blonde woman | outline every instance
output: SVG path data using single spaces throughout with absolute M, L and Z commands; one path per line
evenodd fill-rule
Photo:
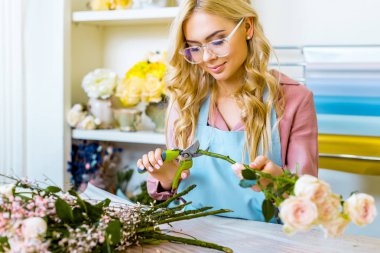
M 249 163 L 251 167 L 277 176 L 282 174 L 285 168 L 300 174 L 317 175 L 318 161 L 316 116 L 312 93 L 304 86 L 282 74 L 268 69 L 268 63 L 271 52 L 271 48 L 264 34 L 256 12 L 252 8 L 249 0 L 185 0 L 180 7 L 180 12 L 172 24 L 169 57 L 171 67 L 168 87 L 171 104 L 168 111 L 167 131 L 168 149 L 176 147 L 184 149 L 196 139 L 200 141 L 202 149 L 208 147 L 210 151 L 229 156 L 234 160 Z M 255 185 L 251 190 L 239 187 L 239 169 L 232 169 L 226 161 L 203 156 L 194 159 L 192 169 L 182 173 L 178 192 L 193 184 L 198 186 L 184 198 L 192 203 L 193 208 L 208 206 L 231 209 L 233 213 L 223 214 L 226 216 L 263 221 L 261 206 L 264 196 Z M 162 150 L 157 149 L 144 155 L 136 164 L 141 169 L 147 168 L 150 174 L 148 178 L 148 191 L 152 197 L 162 200 L 171 196 L 171 187 L 174 175 L 178 167 L 177 161 L 163 163 L 161 158 Z

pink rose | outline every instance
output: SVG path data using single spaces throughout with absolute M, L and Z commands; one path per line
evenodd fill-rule
M 305 198 L 307 198 L 316 203 L 320 203 L 324 201 L 325 199 L 331 192 L 330 186 L 326 183 L 313 176 L 309 175 L 302 175 L 297 181 L 295 185 L 294 192 L 295 196 L 301 196 Z
M 359 194 L 354 194 L 347 199 L 344 204 L 344 213 L 349 216 L 353 223 L 359 226 L 363 226 L 372 223 L 375 218 L 377 214 L 377 210 L 375 205 L 375 201 L 373 197 L 367 194 L 361 193 L 357 193 Z
M 288 233 L 292 233 L 298 231 L 305 231 L 310 229 L 314 223 L 318 216 L 318 212 L 317 207 L 313 202 L 305 198 L 292 196 L 287 199 L 281 203 L 280 207 L 280 217 L 284 223 L 284 227 L 283 228 L 284 232 Z
M 339 196 L 335 194 L 330 194 L 325 198 L 323 202 L 317 204 L 318 212 L 319 213 L 318 220 L 321 222 L 327 222 L 332 220 L 339 216 L 342 207 L 341 204 L 341 200 Z
M 333 219 L 327 222 L 324 223 L 323 222 L 321 227 L 325 234 L 325 237 L 331 236 L 334 237 L 338 236 L 342 234 L 349 223 L 349 219 L 346 218 L 342 215 L 338 215 Z

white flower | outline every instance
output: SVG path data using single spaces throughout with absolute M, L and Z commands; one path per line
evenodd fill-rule
M 26 238 L 36 238 L 45 234 L 47 230 L 47 225 L 44 219 L 43 219 L 39 217 L 31 217 L 24 220 L 23 219 L 22 226 L 22 233 L 25 239 Z
M 99 119 L 94 118 L 92 115 L 88 115 L 78 124 L 78 128 L 81 129 L 88 130 L 92 130 L 96 129 L 97 125 L 99 125 Z
M 15 184 L 5 184 L 0 186 L 0 195 L 2 195 L 8 197 L 8 198 L 12 196 L 13 194 L 13 189 L 15 188 Z
M 318 220 L 321 222 L 328 222 L 333 220 L 337 218 L 340 214 L 342 206 L 341 205 L 341 200 L 339 196 L 335 194 L 330 194 L 325 198 L 323 202 L 319 203 L 317 206 L 319 215 Z
M 302 175 L 296 182 L 294 189 L 294 194 L 297 196 L 301 196 L 307 198 L 316 203 L 319 203 L 324 201 L 324 200 L 331 192 L 330 186 L 326 183 L 313 176 L 309 175 Z
M 377 214 L 377 210 L 375 205 L 375 201 L 373 197 L 367 194 L 361 193 L 357 193 L 359 194 L 354 194 L 347 199 L 344 204 L 344 213 L 349 216 L 353 223 L 359 226 L 363 226 L 372 223 L 375 218 Z
M 314 221 L 317 219 L 318 215 L 317 206 L 313 202 L 308 199 L 304 198 L 291 196 L 281 203 L 280 207 L 280 217 L 284 223 L 284 227 L 283 228 L 284 232 L 291 234 L 297 231 L 305 231 L 310 229 L 314 225 Z
M 70 110 L 67 115 L 67 120 L 68 124 L 72 127 L 76 127 L 80 121 L 82 121 L 85 117 L 86 115 L 84 111 L 83 113 L 83 106 L 80 104 L 75 104 Z
M 325 237 L 331 236 L 334 237 L 341 235 L 342 235 L 345 229 L 349 223 L 349 219 L 347 219 L 343 216 L 342 215 L 338 215 L 333 219 L 328 222 L 322 223 L 322 225 L 321 227 L 325 234 Z
M 89 98 L 100 98 L 105 99 L 111 96 L 114 92 L 117 82 L 117 75 L 116 73 L 106 69 L 97 69 L 92 72 L 88 73 L 82 80 L 82 86 L 87 94 Z
M 8 237 L 8 241 L 10 248 L 10 252 L 13 253 L 22 252 L 26 252 L 25 242 L 19 238 L 10 237 L 9 239 Z

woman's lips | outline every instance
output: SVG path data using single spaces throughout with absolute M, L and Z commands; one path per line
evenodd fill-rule
M 219 65 L 213 66 L 208 66 L 208 68 L 209 68 L 211 72 L 216 73 L 216 74 L 222 72 L 224 70 L 226 62 L 223 63 Z

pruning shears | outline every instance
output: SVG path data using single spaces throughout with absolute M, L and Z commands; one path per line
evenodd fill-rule
M 163 162 L 170 161 L 172 161 L 178 158 L 179 160 L 179 167 L 177 170 L 173 180 L 172 186 L 172 190 L 173 190 L 177 189 L 179 182 L 180 176 L 183 171 L 191 168 L 193 164 L 193 158 L 201 156 L 202 154 L 197 153 L 198 150 L 200 145 L 198 140 L 194 141 L 190 146 L 183 150 L 179 149 L 165 150 L 161 155 Z M 138 169 L 138 173 L 143 173 L 147 171 L 145 167 L 144 169 Z

